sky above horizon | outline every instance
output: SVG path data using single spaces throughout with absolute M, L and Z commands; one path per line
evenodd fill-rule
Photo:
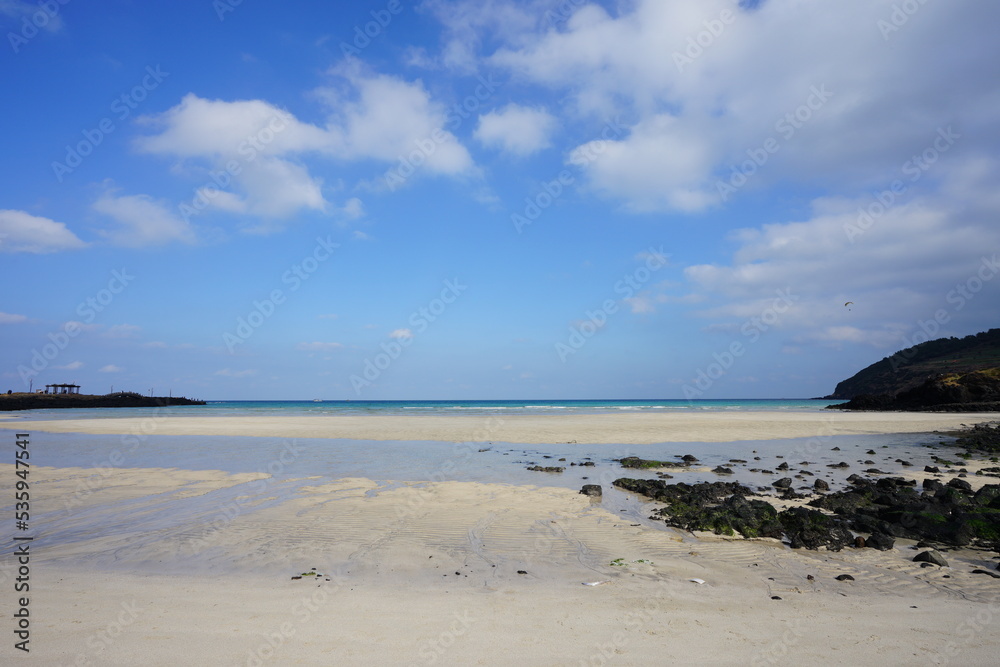
M 0 220 L 0 391 L 76 382 L 85 394 L 123 390 L 219 399 L 780 398 L 823 396 L 862 367 L 927 338 L 970 335 L 1000 325 L 999 224 L 1000 7 L 993 3 L 860 0 L 641 0 L 613 2 L 570 0 L 189 1 L 165 3 L 0 0 L 4 110 Z

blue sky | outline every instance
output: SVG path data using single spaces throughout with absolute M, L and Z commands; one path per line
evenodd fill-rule
M 804 397 L 824 395 L 860 368 L 928 336 L 967 335 L 999 325 L 998 130 L 1000 44 L 993 34 L 1000 8 L 978 2 L 731 0 L 600 2 L 542 0 L 321 2 L 189 1 L 163 3 L 0 0 L 3 113 L 0 198 L 0 370 L 5 391 L 71 381 L 94 393 L 123 389 L 217 399 L 654 398 Z

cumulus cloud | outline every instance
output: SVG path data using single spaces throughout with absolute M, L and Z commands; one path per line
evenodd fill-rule
M 117 373 L 121 372 L 125 370 L 124 368 L 113 364 L 109 364 L 100 368 L 98 372 L 107 373 Z
M 29 214 L 22 210 L 0 210 L 0 252 L 42 254 L 82 248 L 87 245 L 68 229 L 65 224 L 46 218 Z
M 143 194 L 137 195 L 118 195 L 114 188 L 108 188 L 92 206 L 93 210 L 112 218 L 118 225 L 100 232 L 113 244 L 128 247 L 141 247 L 163 245 L 175 242 L 193 244 L 196 239 L 194 231 L 190 224 L 173 213 L 166 203 Z
M 280 227 L 280 222 L 303 210 L 345 215 L 352 220 L 365 214 L 360 199 L 350 198 L 341 206 L 334 206 L 325 198 L 323 180 L 314 174 L 316 159 L 331 163 L 370 159 L 392 165 L 415 150 L 423 152 L 420 168 L 428 173 L 454 176 L 472 173 L 474 166 L 470 153 L 446 127 L 447 107 L 433 100 L 421 82 L 372 72 L 357 61 L 349 59 L 329 72 L 330 82 L 317 89 L 314 96 L 325 105 L 326 119 L 321 125 L 304 122 L 291 113 L 264 100 L 212 100 L 188 93 L 176 106 L 163 113 L 142 118 L 139 122 L 154 132 L 135 141 L 139 151 L 178 158 L 201 183 L 193 191 L 191 201 L 182 203 L 185 221 L 207 210 L 256 216 L 262 221 L 248 226 L 245 231 L 264 232 Z
M 739 321 L 761 316 L 783 294 L 790 295 L 794 305 L 781 315 L 778 326 L 795 328 L 799 341 L 834 343 L 865 341 L 877 347 L 899 347 L 907 334 L 924 327 L 939 333 L 979 331 L 996 325 L 987 308 L 973 307 L 1000 299 L 1000 268 L 994 248 L 1000 248 L 1000 230 L 995 225 L 1000 203 L 980 199 L 969 201 L 960 194 L 977 183 L 968 175 L 980 172 L 983 186 L 1000 173 L 1000 166 L 983 173 L 981 164 L 974 169 L 958 169 L 960 183 L 945 182 L 938 193 L 905 199 L 887 209 L 873 206 L 873 197 L 816 199 L 806 220 L 771 224 L 735 232 L 730 239 L 735 245 L 731 262 L 688 266 L 684 273 L 696 293 L 710 304 L 699 315 L 739 327 Z
M 892 4 L 850 0 L 838 4 L 777 0 L 751 5 L 724 0 L 669 2 L 642 0 L 617 6 L 614 14 L 594 4 L 583 4 L 558 28 L 543 23 L 515 38 L 486 24 L 479 27 L 478 40 L 465 39 L 467 45 L 501 42 L 492 52 L 479 49 L 482 60 L 567 98 L 580 118 L 602 122 L 621 114 L 628 128 L 622 136 L 608 139 L 605 151 L 577 164 L 599 193 L 639 210 L 696 211 L 733 202 L 747 192 L 782 182 L 867 188 L 890 180 L 903 162 L 933 141 L 938 130 L 952 124 L 962 136 L 975 135 L 978 150 L 997 152 L 1000 136 L 989 109 L 995 108 L 995 85 L 983 63 L 1000 61 L 1000 43 L 991 37 L 989 26 L 1000 17 L 1000 8 L 965 0 L 943 4 L 927 3 L 896 32 L 879 29 L 892 13 Z M 734 179 L 738 185 L 736 194 L 720 188 Z M 957 148 L 969 152 L 972 143 Z
M 473 136 L 485 146 L 496 148 L 520 157 L 526 156 L 551 146 L 550 136 L 557 126 L 556 118 L 544 109 L 527 107 L 512 103 L 501 109 L 480 116 L 478 126 Z

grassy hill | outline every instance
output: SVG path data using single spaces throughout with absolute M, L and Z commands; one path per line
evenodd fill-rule
M 921 386 L 927 379 L 945 374 L 960 374 L 1000 367 L 1000 329 L 992 329 L 985 332 L 960 338 L 944 338 L 926 342 L 900 351 L 871 365 L 838 384 L 833 394 L 827 398 L 851 399 L 864 394 L 878 395 L 883 394 L 894 395 Z

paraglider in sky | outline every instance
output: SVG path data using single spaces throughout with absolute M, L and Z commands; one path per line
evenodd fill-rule
M 855 302 L 849 301 L 847 302 L 845 302 L 844 306 L 846 307 L 853 304 Z M 850 312 L 850 309 L 849 310 Z

